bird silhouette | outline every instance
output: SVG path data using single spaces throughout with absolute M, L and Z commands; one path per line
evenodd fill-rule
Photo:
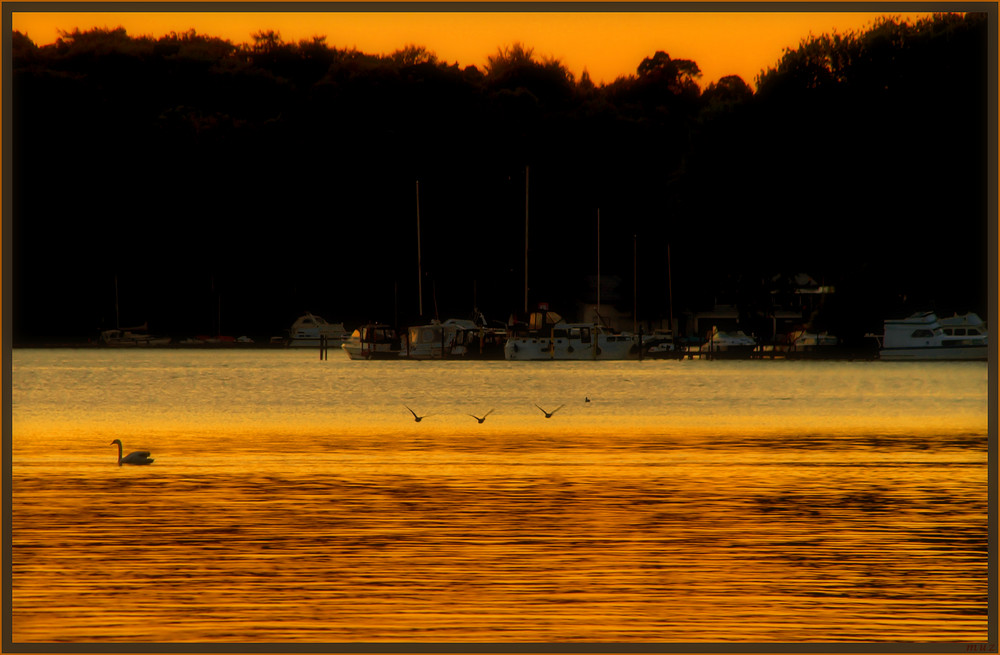
M 550 412 L 547 411 L 542 408 L 536 404 L 535 405 L 536 407 L 542 411 L 545 416 L 545 418 L 551 418 L 553 414 L 563 407 L 565 405 L 561 405 L 554 410 Z
M 592 400 L 588 397 L 585 397 L 585 401 L 586 403 L 590 403 L 591 401 Z
M 480 417 L 470 414 L 469 415 L 477 420 L 479 424 L 485 423 L 484 422 L 487 416 L 494 411 L 494 409 L 490 409 L 483 417 Z
M 150 451 L 135 451 L 124 457 L 122 456 L 123 448 L 123 443 L 118 439 L 114 439 L 110 445 L 117 444 L 119 453 L 118 458 L 119 467 L 124 464 L 137 465 L 147 465 L 153 463 L 153 459 L 149 458 Z
M 414 417 L 415 422 L 419 422 L 424 418 L 426 418 L 431 415 L 418 416 L 412 409 L 407 406 L 404 405 L 410 412 Z

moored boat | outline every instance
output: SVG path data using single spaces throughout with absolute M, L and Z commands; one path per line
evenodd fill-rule
M 154 336 L 149 334 L 147 325 L 127 328 L 118 328 L 101 331 L 101 344 L 113 347 L 145 347 L 169 345 L 172 339 L 168 336 Z
M 831 358 L 837 356 L 838 351 L 839 339 L 825 331 L 821 332 L 813 332 L 806 330 L 799 330 L 788 334 L 788 346 L 785 352 L 786 357 L 793 359 L 814 359 Z
M 904 319 L 884 321 L 884 335 L 867 335 L 878 339 L 880 347 L 879 358 L 888 361 L 923 360 L 986 360 L 988 355 L 988 330 L 978 314 L 972 313 L 941 319 L 933 312 L 918 312 Z
M 503 359 L 503 350 L 507 331 L 487 327 L 467 319 L 448 319 L 442 323 L 438 322 L 410 327 L 404 336 L 401 348 L 401 357 L 413 359 L 441 359 L 445 358 L 466 359 Z
M 342 343 L 341 347 L 348 355 L 350 359 L 395 359 L 400 357 L 401 345 L 400 339 L 395 330 L 386 324 L 370 323 L 361 326 L 354 330 L 348 339 Z
M 635 335 L 615 333 L 599 325 L 591 323 L 566 323 L 558 314 L 545 310 L 531 314 L 529 321 L 529 329 L 526 333 L 512 334 L 504 345 L 505 360 L 621 360 L 639 358 L 639 339 Z
M 443 323 L 434 320 L 428 324 L 413 326 L 409 327 L 403 335 L 400 352 L 400 356 L 405 358 L 422 360 L 427 359 L 441 359 L 449 357 L 455 346 L 457 327 L 450 320 Z
M 288 347 L 319 347 L 324 337 L 328 346 L 335 347 L 342 345 L 350 336 L 350 332 L 346 330 L 343 323 L 330 323 L 321 317 L 307 312 L 294 321 L 290 329 Z
M 676 342 L 670 330 L 657 330 L 652 334 L 643 338 L 643 357 L 651 359 L 682 359 L 685 355 L 685 349 L 680 344 Z
M 755 340 L 740 330 L 730 331 L 721 331 L 714 326 L 709 333 L 706 341 L 701 344 L 697 351 L 703 357 L 723 359 L 734 359 L 749 358 L 757 345 Z

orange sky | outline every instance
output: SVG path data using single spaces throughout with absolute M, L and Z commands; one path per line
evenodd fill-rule
M 642 59 L 661 49 L 674 58 L 693 59 L 703 71 L 702 86 L 734 73 L 752 85 L 761 70 L 777 63 L 785 47 L 795 47 L 806 37 L 835 31 L 843 33 L 868 27 L 881 14 L 856 12 L 667 12 L 651 13 L 523 12 L 501 13 L 448 12 L 422 13 L 290 13 L 234 11 L 189 13 L 13 12 L 13 28 L 27 34 L 38 46 L 54 42 L 60 30 L 123 26 L 129 34 L 157 36 L 191 29 L 238 43 L 249 42 L 254 31 L 272 29 L 279 32 L 286 42 L 326 35 L 328 46 L 353 47 L 370 54 L 386 54 L 409 44 L 423 45 L 445 62 L 481 66 L 497 48 L 519 42 L 534 49 L 536 55 L 557 57 L 577 78 L 586 67 L 594 82 L 612 82 L 617 76 L 633 74 Z M 926 14 L 904 14 L 909 19 Z

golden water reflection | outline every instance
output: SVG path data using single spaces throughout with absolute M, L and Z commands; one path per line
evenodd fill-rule
M 745 422 L 740 429 L 711 429 L 706 418 L 689 430 L 662 420 L 700 405 L 728 418 L 764 415 L 762 385 L 794 385 L 795 381 L 770 379 L 770 370 L 742 370 L 737 384 L 724 368 L 695 370 L 717 383 L 711 393 L 679 393 L 673 369 L 575 369 L 564 375 L 514 368 L 534 378 L 484 402 L 500 405 L 482 429 L 460 411 L 489 395 L 482 385 L 458 397 L 453 377 L 429 366 L 403 373 L 366 368 L 319 367 L 310 361 L 232 374 L 248 393 L 240 402 L 194 395 L 191 385 L 160 385 L 161 396 L 144 404 L 154 420 L 114 397 L 91 409 L 90 389 L 61 399 L 61 410 L 45 411 L 42 381 L 71 388 L 64 373 L 35 371 L 37 389 L 26 381 L 15 401 L 13 537 L 14 641 L 245 642 L 448 642 L 753 642 L 986 641 L 986 433 L 975 424 L 980 370 L 957 369 L 969 392 L 948 399 L 920 389 L 943 371 L 903 389 L 884 383 L 881 414 L 866 408 L 867 400 L 826 400 L 823 411 L 844 414 L 846 423 L 805 430 Z M 222 418 L 253 412 L 260 377 L 291 378 L 322 384 L 322 374 L 355 376 L 343 395 L 272 389 L 270 418 L 250 429 Z M 149 467 L 117 467 L 110 435 L 125 435 L 126 450 L 148 446 L 157 462 Z M 822 386 L 832 370 L 799 368 L 811 397 L 846 398 L 842 385 Z M 532 413 L 528 397 L 572 399 L 551 421 Z M 415 425 L 397 406 L 418 400 L 438 407 L 439 415 Z M 888 419 L 918 404 L 942 421 L 918 426 Z M 647 380 L 625 398 L 612 392 L 625 376 Z M 188 402 L 178 426 L 154 419 Z M 731 401 L 752 377 L 749 409 Z M 858 429 L 865 411 L 885 430 Z M 436 376 L 440 383 L 420 398 L 414 390 Z M 784 414 L 806 417 L 809 410 L 792 402 Z M 273 424 L 294 413 L 299 416 L 275 431 Z

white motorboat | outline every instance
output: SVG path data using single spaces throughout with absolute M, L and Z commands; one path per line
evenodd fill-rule
M 399 356 L 412 359 L 442 359 L 448 357 L 454 349 L 458 328 L 454 319 L 450 319 L 444 323 L 434 321 L 428 324 L 409 327 L 403 337 Z
M 442 323 L 435 321 L 429 324 L 409 327 L 404 336 L 401 348 L 401 357 L 413 359 L 440 359 L 444 358 L 467 359 L 502 359 L 504 343 L 506 339 L 506 331 L 489 328 L 467 319 L 448 319 Z
M 384 324 L 370 323 L 355 329 L 347 340 L 342 343 L 341 347 L 352 360 L 365 359 L 395 359 L 400 357 L 400 340 L 394 329 Z
M 988 353 L 988 332 L 981 318 L 974 312 L 942 319 L 933 312 L 918 312 L 904 319 L 884 321 L 884 335 L 869 335 L 879 340 L 880 349 L 879 354 L 880 359 L 889 361 L 908 360 L 986 360 Z
M 349 338 L 351 333 L 345 329 L 343 323 L 330 323 L 321 317 L 307 312 L 294 322 L 290 329 L 288 347 L 309 347 L 318 348 L 321 343 L 321 338 L 325 337 L 327 345 L 331 347 L 337 347 L 341 345 Z
M 721 331 L 714 325 L 706 341 L 702 343 L 698 351 L 702 356 L 712 358 L 727 358 L 734 359 L 750 357 L 757 345 L 755 340 L 740 330 L 730 331 Z

